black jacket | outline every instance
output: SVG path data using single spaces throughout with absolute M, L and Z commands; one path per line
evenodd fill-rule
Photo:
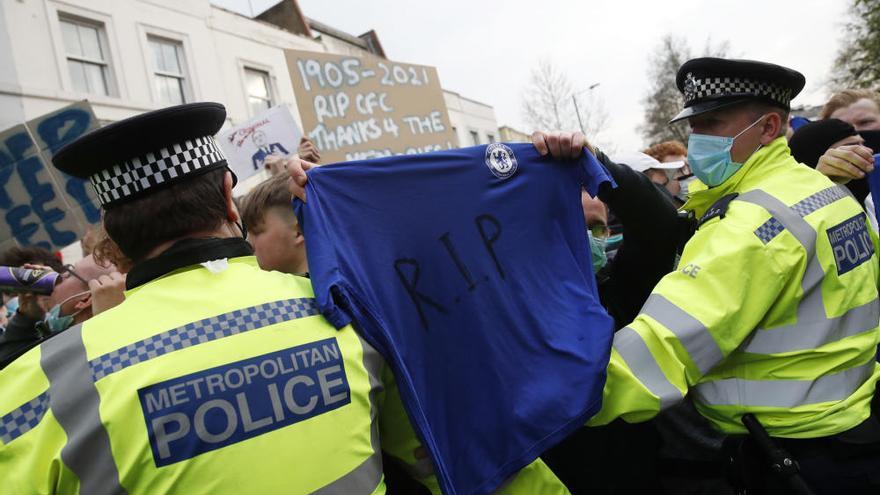
M 18 312 L 16 312 L 10 319 L 5 331 L 0 337 L 0 369 L 4 368 L 18 357 L 41 342 L 42 338 L 36 327 L 38 321 L 33 319 Z
M 599 192 L 599 197 L 609 208 L 623 228 L 624 240 L 613 259 L 597 274 L 598 290 L 602 304 L 614 319 L 616 330 L 629 324 L 637 315 L 656 284 L 673 269 L 681 237 L 679 233 L 682 223 L 668 193 L 652 182 L 643 174 L 613 162 L 604 153 L 598 152 L 597 157 L 610 173 L 618 187 L 614 189 L 605 183 Z M 627 494 L 658 493 L 656 463 L 656 455 L 660 440 L 652 423 L 630 424 L 618 420 L 606 426 L 582 428 L 542 455 L 543 459 L 574 495 Z
M 647 176 L 624 165 L 613 163 L 603 152 L 598 152 L 597 157 L 611 174 L 618 187 L 613 189 L 607 184 L 600 189 L 599 197 L 611 210 L 624 229 L 624 239 L 615 256 L 601 273 L 598 290 L 602 304 L 613 318 L 618 329 L 631 322 L 637 315 L 650 294 L 661 278 L 673 270 L 677 251 L 680 243 L 680 231 L 682 222 L 667 192 L 650 180 Z

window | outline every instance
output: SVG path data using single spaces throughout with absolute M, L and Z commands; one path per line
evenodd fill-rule
M 245 81 L 248 104 L 252 116 L 272 107 L 273 105 L 269 74 L 265 71 L 258 70 L 250 68 L 245 68 Z
M 153 57 L 154 71 L 154 81 L 157 97 L 160 102 L 172 105 L 186 103 L 186 85 L 185 62 L 182 44 L 176 41 L 155 37 L 149 37 L 148 40 Z
M 487 134 L 487 138 L 489 143 L 495 143 L 496 141 L 495 136 L 492 134 Z
M 110 78 L 109 61 L 109 54 L 103 24 L 60 16 L 59 20 L 63 38 L 68 66 L 74 90 L 81 93 L 109 96 L 114 92 Z
M 477 131 L 470 131 L 470 135 L 473 143 L 473 145 L 479 145 L 480 143 L 478 133 Z

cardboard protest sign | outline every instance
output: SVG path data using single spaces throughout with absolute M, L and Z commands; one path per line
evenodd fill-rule
M 274 154 L 283 156 L 295 154 L 301 137 L 302 132 L 286 106 L 276 106 L 266 111 L 254 118 L 236 127 L 218 135 L 217 140 L 227 158 L 227 162 L 240 181 L 245 179 L 266 168 L 266 158 Z
M 83 235 L 87 226 L 100 221 L 101 216 L 99 204 L 88 181 L 73 177 L 56 170 L 51 164 L 51 158 L 61 147 L 99 126 L 88 102 L 83 101 L 0 132 L 0 250 L 16 245 L 36 245 L 55 251 L 76 241 Z
M 435 68 L 417 65 L 398 63 L 374 57 L 359 57 L 302 51 L 286 50 L 286 57 L 305 135 L 315 143 L 324 163 L 402 154 L 411 154 L 453 148 L 455 140 Z

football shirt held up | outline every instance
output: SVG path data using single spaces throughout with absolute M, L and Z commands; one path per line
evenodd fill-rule
M 588 153 L 569 163 L 540 156 L 531 144 L 494 145 L 327 165 L 309 171 L 306 204 L 294 201 L 304 232 L 315 295 L 324 315 L 338 328 L 351 322 L 391 363 L 409 418 L 435 462 L 436 473 L 445 493 L 486 494 L 586 421 L 600 406 L 613 330 L 612 321 L 599 303 L 580 197 L 582 187 L 595 197 L 599 185 L 612 180 L 596 159 Z

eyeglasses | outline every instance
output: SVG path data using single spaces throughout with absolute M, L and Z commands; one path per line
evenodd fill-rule
M 63 266 L 63 271 L 59 275 L 59 277 L 65 280 L 71 276 L 75 277 L 77 279 L 87 286 L 88 286 L 88 281 L 86 280 L 78 274 L 76 272 L 73 265 L 68 264 Z

